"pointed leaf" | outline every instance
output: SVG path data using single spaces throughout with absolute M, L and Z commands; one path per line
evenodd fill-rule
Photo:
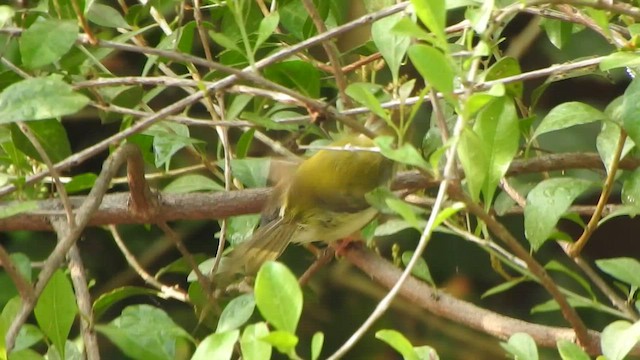
M 529 193 L 527 197 L 527 202 L 524 213 L 525 221 L 525 235 L 535 251 L 539 249 L 542 245 L 552 234 L 559 219 L 564 214 L 575 199 L 593 185 L 590 181 L 574 178 L 552 178 L 541 182 L 533 189 Z
M 77 21 L 50 19 L 43 21 L 38 21 L 25 30 L 19 39 L 20 51 L 24 65 L 30 68 L 36 68 L 53 63 L 58 60 L 71 49 L 77 39 L 79 31 Z
M 238 339 L 239 335 L 239 330 L 233 330 L 227 332 L 215 333 L 208 336 L 199 344 L 191 359 L 192 360 L 208 360 L 212 359 L 221 360 L 227 360 L 232 358 L 234 346 Z
M 64 349 L 66 340 L 78 311 L 72 286 L 69 280 L 62 270 L 57 270 L 51 278 L 44 289 L 34 309 L 34 313 L 39 326 L 45 334 L 58 349 Z M 64 358 L 64 350 L 62 350 L 62 355 Z
M 244 330 L 240 342 L 243 359 L 250 360 L 267 360 L 271 359 L 272 347 L 271 345 L 261 340 L 263 338 L 270 332 L 264 322 L 259 323 L 248 325 Z
M 75 113 L 85 107 L 90 100 L 83 95 L 74 92 L 71 86 L 55 76 L 43 78 L 31 78 L 13 84 L 4 89 L 0 96 L 0 124 L 21 121 L 41 120 L 55 118 Z
M 584 124 L 605 119 L 604 113 L 586 104 L 578 102 L 567 102 L 559 105 L 552 109 L 542 121 L 533 134 L 533 138 L 545 133 L 577 125 Z
M 264 264 L 258 272 L 255 283 L 255 299 L 257 307 L 264 318 L 277 329 L 285 331 L 294 334 L 298 324 L 302 310 L 303 298 L 302 292 L 296 278 L 286 266 L 280 263 L 271 261 Z

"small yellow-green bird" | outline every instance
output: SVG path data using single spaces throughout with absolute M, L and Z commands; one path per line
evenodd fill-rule
M 377 211 L 369 205 L 365 199 L 365 194 L 388 182 L 392 172 L 392 162 L 373 149 L 365 149 L 374 147 L 373 141 L 362 135 L 348 135 L 330 144 L 330 149 L 323 149 L 301 163 L 291 178 L 283 180 L 276 188 L 263 213 L 260 226 L 249 240 L 237 246 L 226 261 L 226 271 L 255 274 L 264 262 L 277 259 L 290 243 L 307 243 L 315 241 L 332 242 L 350 236 L 364 227 L 377 215 Z

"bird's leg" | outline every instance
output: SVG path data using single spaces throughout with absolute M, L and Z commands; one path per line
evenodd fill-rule
M 359 242 L 363 240 L 361 234 L 357 232 L 340 240 L 330 245 L 334 248 L 336 256 L 343 256 L 343 255 L 346 250 L 351 244 L 355 242 Z

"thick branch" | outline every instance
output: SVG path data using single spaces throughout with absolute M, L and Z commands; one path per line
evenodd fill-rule
M 158 220 L 164 221 L 221 219 L 226 217 L 259 212 L 271 189 L 263 188 L 238 191 L 211 193 L 173 194 L 163 194 L 159 200 Z M 528 173 L 574 169 L 585 169 L 604 170 L 599 154 L 566 153 L 564 154 L 552 154 L 526 160 L 517 160 L 512 163 L 506 176 L 515 176 Z M 150 222 L 145 217 L 134 214 L 127 204 L 129 193 L 106 194 L 100 207 L 91 218 L 88 225 L 95 226 L 110 224 L 144 224 Z M 23 213 L 10 217 L 0 219 L 0 231 L 33 230 L 52 230 L 47 216 L 64 215 L 60 202 L 56 199 L 38 201 L 38 210 Z M 393 189 L 422 188 L 438 185 L 439 181 L 427 177 L 416 171 L 402 172 L 394 179 Z M 628 158 L 620 161 L 619 169 L 632 170 L 640 166 L 640 159 Z M 71 205 L 76 208 L 83 202 L 84 196 L 71 197 Z M 17 203 L 14 202 L 0 203 L 0 212 L 6 212 Z
M 399 292 L 402 297 L 436 315 L 441 316 L 468 327 L 473 328 L 502 339 L 507 339 L 516 332 L 523 332 L 532 336 L 538 346 L 555 348 L 558 340 L 576 341 L 574 329 L 540 325 L 505 316 L 476 306 L 470 303 L 455 298 L 441 291 L 436 290 L 411 276 Z M 401 270 L 372 252 L 362 249 L 350 248 L 344 254 L 345 258 L 377 282 L 388 288 L 394 285 L 401 274 Z M 589 330 L 590 344 L 585 348 L 592 349 L 599 349 L 600 333 Z M 640 353 L 640 348 L 636 347 L 633 353 Z M 594 356 L 600 352 L 591 351 Z

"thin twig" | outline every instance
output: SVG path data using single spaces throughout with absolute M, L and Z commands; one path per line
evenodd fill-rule
M 546 326 L 527 322 L 502 315 L 479 307 L 446 294 L 442 291 L 431 288 L 425 283 L 414 278 L 410 277 L 401 289 L 401 296 L 418 306 L 429 311 L 434 314 L 502 339 L 507 339 L 512 335 L 519 332 L 523 332 L 532 336 L 537 345 L 547 347 L 556 348 L 558 340 L 575 341 L 575 329 Z M 396 284 L 401 275 L 400 270 L 392 264 L 372 252 L 356 248 L 351 248 L 343 254 L 347 260 L 362 270 L 362 272 L 384 286 L 390 288 Z M 588 353 L 592 355 L 600 354 L 600 333 L 588 329 L 589 343 L 586 347 Z M 636 354 L 640 353 L 640 347 L 636 346 L 632 352 Z
M 86 271 L 82 261 L 78 247 L 74 244 L 70 249 L 67 255 L 69 263 L 68 267 L 75 292 L 76 300 L 79 309 L 81 329 L 81 333 L 86 354 L 87 360 L 99 360 L 100 356 L 97 336 L 93 327 L 94 320 L 91 297 L 88 288 L 88 282 L 86 276 Z M 62 233 L 66 231 L 65 226 L 69 226 L 65 222 L 59 221 L 52 221 L 58 233 Z
M 561 312 L 566 320 L 571 324 L 580 343 L 583 346 L 590 352 L 598 351 L 593 347 L 593 341 L 586 327 L 574 309 L 568 302 L 546 271 L 517 240 L 506 227 L 484 211 L 480 206 L 476 204 L 463 193 L 458 193 L 459 199 L 463 201 L 470 213 L 474 215 L 484 222 L 491 231 L 508 246 L 515 255 L 524 261 L 531 272 L 537 277 L 541 284 L 559 305 Z
M 35 296 L 31 285 L 19 272 L 13 261 L 11 260 L 10 256 L 2 245 L 0 243 L 0 264 L 8 276 L 11 281 L 15 286 L 20 296 L 23 301 L 34 301 Z
M 175 299 L 182 302 L 188 302 L 188 295 L 183 291 L 178 288 L 178 286 L 170 286 L 163 284 L 155 278 L 146 272 L 146 271 L 140 264 L 134 255 L 128 250 L 115 225 L 109 225 L 109 229 L 116 244 L 124 256 L 127 262 L 143 280 L 151 285 L 160 291 L 162 297 Z
M 342 102 L 346 108 L 352 107 L 351 99 L 346 95 L 347 81 L 341 67 L 339 52 L 333 39 L 322 41 L 322 45 L 329 59 L 338 90 L 339 95 Z M 327 29 L 312 0 L 301 0 L 309 16 L 317 29 L 318 33 L 325 33 Z
M 610 194 L 613 187 L 621 156 L 627 136 L 625 132 L 621 131 L 616 147 L 603 188 L 596 207 L 596 210 L 587 224 L 582 234 L 578 240 L 570 246 L 568 253 L 569 257 L 574 257 L 578 256 L 595 230 L 598 226 L 604 206 L 606 205 Z

